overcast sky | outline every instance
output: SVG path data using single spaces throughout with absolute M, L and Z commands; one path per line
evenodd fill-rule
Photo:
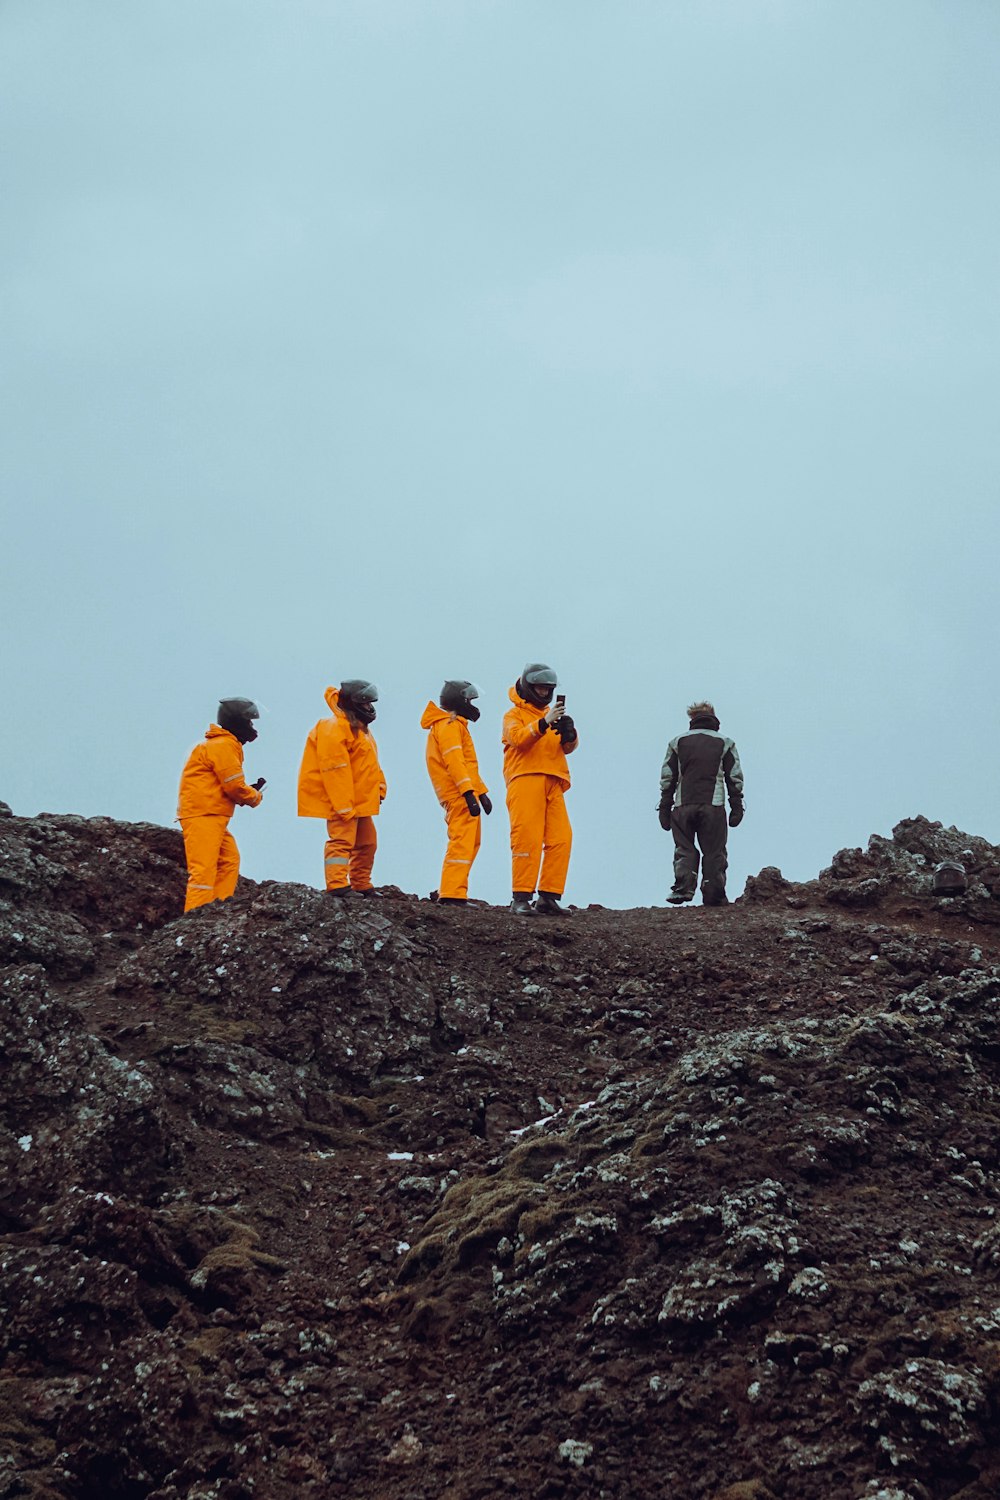
M 54 811 L 171 823 L 180 767 L 224 695 L 250 695 L 267 709 L 246 770 L 270 781 L 263 806 L 233 819 L 246 875 L 322 884 L 323 823 L 295 818 L 297 763 L 329 682 L 365 675 L 382 690 L 376 732 L 389 782 L 374 878 L 425 894 L 437 884 L 445 829 L 425 772 L 420 714 L 446 677 L 471 677 L 483 691 L 476 743 L 496 804 L 470 894 L 509 900 L 509 850 L 498 737 L 508 689 L 527 659 L 554 665 L 582 735 L 568 805 L 576 831 L 567 900 L 622 906 L 662 903 L 670 882 L 670 842 L 655 820 L 660 761 L 692 698 L 711 697 L 745 764 L 748 817 L 730 839 L 732 895 L 764 864 L 809 879 L 840 849 L 919 812 L 1000 843 L 996 653 L 1000 236 L 1000 8 L 983 0 L 218 0 L 4 0 L 0 5 L 0 572 L 3 624 L 0 796 L 20 814 Z

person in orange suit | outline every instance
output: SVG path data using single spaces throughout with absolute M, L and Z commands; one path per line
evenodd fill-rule
M 258 806 L 266 780 L 260 778 L 250 786 L 243 776 L 243 747 L 258 737 L 253 721 L 259 718 L 259 709 L 249 698 L 234 698 L 220 701 L 216 723 L 210 724 L 203 741 L 192 750 L 181 774 L 177 814 L 183 834 L 188 877 L 184 912 L 190 911 L 214 901 L 228 899 L 235 890 L 239 872 L 239 850 L 227 827 L 236 805 Z
M 371 877 L 377 844 L 374 818 L 378 814 L 387 789 L 370 726 L 376 717 L 377 687 L 365 679 L 349 679 L 326 690 L 325 697 L 332 714 L 317 723 L 307 738 L 300 769 L 298 785 L 298 816 L 325 818 L 328 827 L 324 855 L 325 886 L 330 895 L 341 897 L 351 892 L 367 896 L 374 895 Z
M 504 769 L 511 834 L 513 900 L 510 908 L 515 915 L 560 915 L 572 842 L 572 832 L 563 797 L 571 782 L 566 759 L 578 746 L 578 733 L 561 700 L 553 701 L 557 680 L 555 672 L 544 663 L 528 663 L 509 694 L 512 705 L 503 720 Z M 533 902 L 536 880 L 539 886 L 537 901 Z
M 429 731 L 426 748 L 427 767 L 434 790 L 445 812 L 448 840 L 440 881 L 438 899 L 441 903 L 465 904 L 467 900 L 469 875 L 481 843 L 481 813 L 491 814 L 492 807 L 487 788 L 480 775 L 474 747 L 467 723 L 479 720 L 480 711 L 473 701 L 480 695 L 474 684 L 463 680 L 449 680 L 443 684 L 438 706 L 429 701 L 421 719 L 421 727 Z

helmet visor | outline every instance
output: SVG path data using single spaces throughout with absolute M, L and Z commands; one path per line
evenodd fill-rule
M 529 663 L 524 668 L 521 675 L 522 682 L 535 686 L 556 686 L 558 682 L 557 674 L 547 665 L 540 663 Z
M 349 679 L 341 682 L 340 691 L 343 696 L 360 702 L 373 703 L 378 701 L 379 695 L 376 685 L 372 682 L 361 679 Z

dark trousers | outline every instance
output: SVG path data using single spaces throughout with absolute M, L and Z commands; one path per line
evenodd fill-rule
M 672 808 L 671 826 L 675 847 L 673 863 L 674 885 L 672 894 L 690 899 L 694 896 L 697 885 L 699 865 L 699 845 L 703 862 L 702 875 L 702 894 L 705 905 L 716 905 L 726 900 L 727 844 L 728 825 L 725 806 L 687 805 Z

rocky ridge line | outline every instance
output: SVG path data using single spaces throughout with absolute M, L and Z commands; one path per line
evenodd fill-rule
M 0 815 L 0 974 L 4 1045 L 0 1068 L 0 1495 L 186 1500 L 304 1497 L 675 1496 L 685 1500 L 985 1500 L 1000 1488 L 996 1425 L 1000 1380 L 999 1094 L 1000 851 L 985 841 L 914 818 L 800 886 L 764 870 L 728 910 L 584 912 L 564 921 L 516 924 L 495 908 L 441 909 L 398 892 L 344 906 L 306 887 L 245 882 L 233 901 L 179 918 L 184 879 L 179 835 L 151 825 Z M 964 858 L 970 887 L 960 899 L 935 899 L 929 872 L 946 858 Z

